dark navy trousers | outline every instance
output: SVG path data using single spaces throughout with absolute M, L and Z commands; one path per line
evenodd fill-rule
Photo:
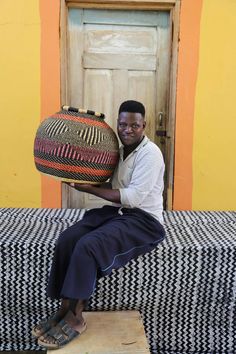
M 92 209 L 86 212 L 82 220 L 81 220 L 61 233 L 57 242 L 50 274 L 47 290 L 48 296 L 54 299 L 68 298 L 73 299 L 88 299 L 92 294 L 96 286 L 97 280 L 101 277 L 110 274 L 112 269 L 124 266 L 128 261 L 153 249 L 165 238 L 165 232 L 163 226 L 154 218 L 147 213 L 137 208 L 122 208 L 111 206 L 105 206 L 101 208 Z

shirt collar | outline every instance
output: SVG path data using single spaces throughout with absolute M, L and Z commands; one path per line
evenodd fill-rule
M 144 137 L 140 143 L 132 152 L 129 156 L 130 156 L 136 152 L 141 148 L 147 144 L 150 140 L 147 136 L 144 136 Z M 123 158 L 124 146 L 122 145 L 120 149 L 120 157 L 123 161 Z

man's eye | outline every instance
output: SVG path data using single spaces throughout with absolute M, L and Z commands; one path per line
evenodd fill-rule
M 133 124 L 132 127 L 134 129 L 138 129 L 139 127 L 139 125 L 135 124 Z
M 126 124 L 122 123 L 121 123 L 118 125 L 122 128 L 125 128 L 126 126 Z

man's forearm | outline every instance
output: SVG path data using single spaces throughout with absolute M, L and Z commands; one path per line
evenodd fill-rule
M 76 190 L 88 193 L 112 202 L 116 203 L 120 203 L 120 191 L 117 189 L 111 189 L 100 187 L 100 188 L 93 185 L 85 184 L 81 184 L 71 183 L 70 185 L 76 189 Z

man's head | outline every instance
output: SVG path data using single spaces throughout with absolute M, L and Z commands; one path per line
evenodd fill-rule
M 119 109 L 119 114 L 117 123 L 117 127 L 118 135 L 123 145 L 127 146 L 134 145 L 138 145 L 144 136 L 144 132 L 146 124 L 145 119 L 145 108 L 143 104 L 137 101 L 129 100 L 122 103 Z

